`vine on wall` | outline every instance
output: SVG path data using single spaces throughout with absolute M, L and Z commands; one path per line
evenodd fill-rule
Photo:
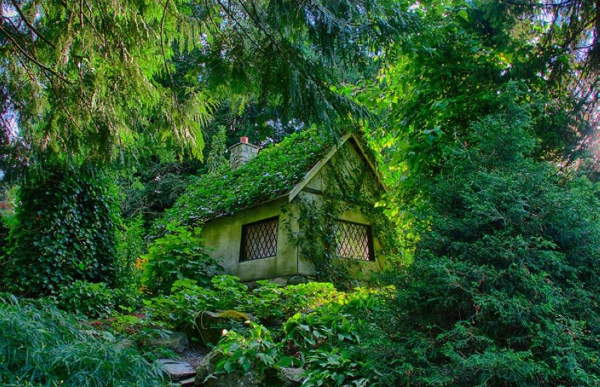
M 315 266 L 315 275 L 317 280 L 331 281 L 342 287 L 353 287 L 358 281 L 350 275 L 363 262 L 350 259 L 339 259 L 336 254 L 336 245 L 335 224 L 346 211 L 359 211 L 369 219 L 373 236 L 379 243 L 378 252 L 380 256 L 390 255 L 396 252 L 398 244 L 394 226 L 386 216 L 383 208 L 376 205 L 381 198 L 382 190 L 369 167 L 364 163 L 357 164 L 346 148 L 342 148 L 322 171 L 322 191 L 317 199 L 301 193 L 295 201 L 297 209 L 298 234 L 292 231 L 291 222 L 285 224 L 291 239 L 300 250 L 300 255 L 310 260 Z

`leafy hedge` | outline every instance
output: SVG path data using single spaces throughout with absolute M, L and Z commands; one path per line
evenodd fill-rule
M 158 232 L 163 232 L 167 224 L 199 225 L 215 217 L 233 213 L 261 202 L 273 199 L 291 189 L 324 154 L 333 143 L 332 139 L 320 134 L 314 129 L 307 129 L 287 137 L 280 143 L 263 149 L 256 158 L 235 170 L 227 172 L 223 175 L 207 175 L 200 178 L 188 186 L 185 192 L 177 201 L 173 208 L 167 210 L 163 218 L 157 222 L 158 226 Z
M 19 190 L 20 203 L 16 212 L 16 225 L 11 234 L 11 245 L 9 253 L 4 258 L 4 284 L 10 291 L 31 296 L 36 296 L 56 292 L 60 286 L 79 280 L 112 282 L 114 278 L 115 236 L 115 227 L 118 215 L 115 198 L 109 179 L 102 171 L 91 165 L 80 167 L 71 166 L 60 163 L 52 163 L 29 171 Z

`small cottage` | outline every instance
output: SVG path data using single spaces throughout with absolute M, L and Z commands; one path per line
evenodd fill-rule
M 307 130 L 288 137 L 280 143 L 261 149 L 244 137 L 229 149 L 230 159 L 230 170 L 221 175 L 203 177 L 191 185 L 175 206 L 167 215 L 189 225 L 193 223 L 202 227 L 202 236 L 210 254 L 230 273 L 238 276 L 244 281 L 302 276 L 312 277 L 323 267 L 330 268 L 333 263 L 348 270 L 352 276 L 362 276 L 381 268 L 385 259 L 386 249 L 380 236 L 383 228 L 388 227 L 376 205 L 384 188 L 374 164 L 359 136 L 350 133 L 332 140 Z

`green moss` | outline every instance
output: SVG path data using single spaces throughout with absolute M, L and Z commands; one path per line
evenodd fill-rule
M 263 149 L 255 159 L 233 171 L 229 171 L 221 175 L 208 175 L 197 178 L 186 190 L 173 207 L 157 222 L 157 231 L 163 231 L 167 224 L 200 225 L 211 219 L 224 215 L 229 215 L 263 202 L 277 198 L 293 188 L 334 143 L 332 138 L 321 135 L 314 129 L 307 129 L 287 137 L 281 142 Z

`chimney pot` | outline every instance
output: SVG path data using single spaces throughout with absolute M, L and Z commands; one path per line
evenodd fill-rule
M 243 136 L 241 137 L 240 138 L 240 143 L 247 144 L 249 143 L 249 138 L 247 136 Z

